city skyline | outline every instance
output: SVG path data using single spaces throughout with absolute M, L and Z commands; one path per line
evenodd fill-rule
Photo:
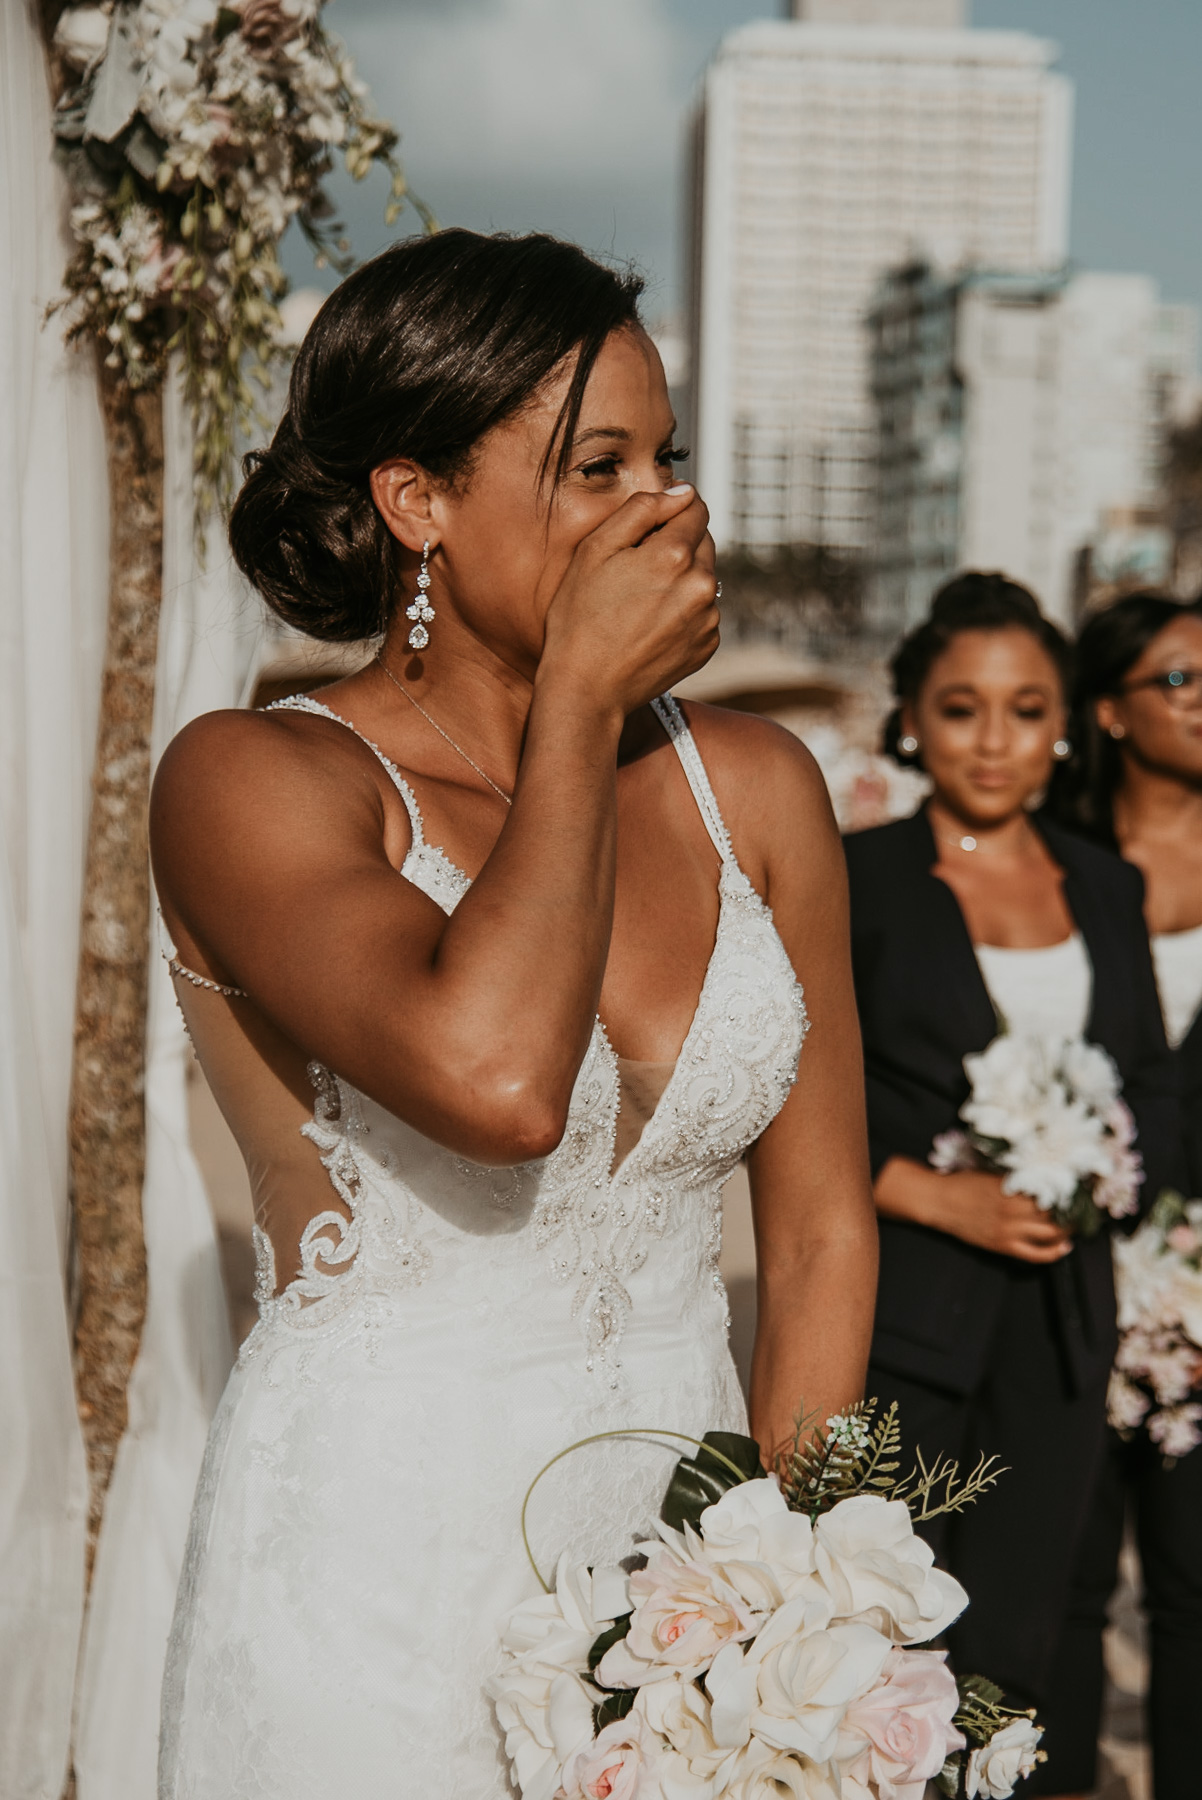
M 445 222 L 480 229 L 551 229 L 599 252 L 633 257 L 649 276 L 648 313 L 657 320 L 679 309 L 683 296 L 683 155 L 686 116 L 702 72 L 724 34 L 753 19 L 781 17 L 786 8 L 747 0 L 615 0 L 603 14 L 547 0 L 421 0 L 401 9 L 390 0 L 338 0 L 329 22 L 346 40 L 381 112 L 403 131 L 402 155 L 412 182 Z M 972 0 L 970 18 L 977 28 L 1030 30 L 1062 45 L 1058 68 L 1076 82 L 1077 105 L 1070 257 L 1077 266 L 1154 276 L 1165 299 L 1202 303 L 1202 234 L 1196 230 L 1195 170 L 1202 162 L 1202 128 L 1192 74 L 1202 62 L 1202 9 L 1186 0 L 1158 0 L 1153 30 L 1140 0 Z M 382 227 L 383 186 L 358 188 L 345 179 L 338 187 L 358 255 L 371 255 L 393 236 Z M 291 242 L 286 263 L 297 285 L 332 286 L 333 276 L 315 273 L 305 244 Z
M 696 139 L 694 287 L 691 307 L 693 410 L 697 471 L 718 546 L 768 549 L 802 541 L 860 557 L 874 544 L 877 424 L 871 400 L 865 321 L 876 284 L 887 269 L 921 253 L 947 268 L 1061 269 L 1066 257 L 1073 94 L 1071 84 L 1053 69 L 1055 46 L 1033 34 L 960 29 L 954 0 L 906 0 L 906 24 L 872 22 L 899 16 L 895 0 L 854 0 L 856 23 L 838 25 L 839 0 L 803 0 L 803 19 L 752 24 L 727 38 L 707 74 Z

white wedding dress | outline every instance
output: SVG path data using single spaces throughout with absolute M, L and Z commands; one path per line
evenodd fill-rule
M 512 1792 L 485 1685 L 496 1663 L 498 1618 L 538 1587 L 518 1529 L 524 1492 L 545 1462 L 578 1438 L 618 1428 L 745 1429 L 745 1410 L 728 1350 L 725 1296 L 718 1270 L 722 1183 L 787 1098 L 807 1025 L 801 990 L 768 910 L 738 866 L 695 745 L 674 701 L 656 703 L 721 859 L 719 919 L 713 951 L 687 1040 L 635 1143 L 613 1169 L 623 1071 L 598 1022 L 575 1084 L 565 1138 L 548 1158 L 514 1169 L 479 1166 L 439 1146 L 324 1069 L 310 1067 L 317 1100 L 303 1150 L 325 1165 L 334 1202 L 303 1229 L 299 1275 L 278 1294 L 268 1238 L 258 1231 L 260 1321 L 245 1344 L 214 1422 L 200 1482 L 166 1666 L 160 1800 L 498 1800 Z M 564 1550 L 583 1560 L 625 1556 L 656 1514 L 679 1445 L 620 1439 L 597 1443 L 556 1465 L 530 1505 L 530 1545 L 545 1574 Z M 410 812 L 413 840 L 401 873 L 450 912 L 469 882 L 425 837 L 413 792 L 381 755 Z M 179 987 L 190 1012 L 240 1003 L 191 985 Z M 298 698 L 280 704 L 335 718 L 317 702 Z

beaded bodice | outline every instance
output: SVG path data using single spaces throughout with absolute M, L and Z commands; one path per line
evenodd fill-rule
M 802 992 L 766 905 L 739 866 L 691 734 L 676 703 L 664 698 L 655 708 L 678 753 L 721 863 L 717 935 L 694 1016 L 673 1071 L 632 1150 L 614 1167 L 615 1126 L 621 1101 L 620 1066 L 598 1019 L 574 1086 L 564 1139 L 548 1157 L 511 1169 L 482 1166 L 437 1145 L 323 1067 L 309 1066 L 317 1103 L 304 1132 L 321 1158 L 339 1205 L 312 1217 L 302 1235 L 299 1273 L 278 1295 L 270 1240 L 258 1231 L 260 1327 L 249 1347 L 269 1336 L 379 1327 L 402 1311 L 452 1300 L 494 1334 L 519 1326 L 526 1307 L 561 1308 L 578 1356 L 617 1386 L 622 1336 L 635 1309 L 679 1308 L 688 1294 L 719 1287 L 720 1188 L 740 1157 L 775 1116 L 793 1083 L 807 1022 Z M 467 876 L 425 838 L 417 799 L 395 766 L 372 744 L 410 814 L 413 840 L 400 872 L 450 913 L 471 884 Z M 299 696 L 276 704 L 346 723 L 316 700 Z

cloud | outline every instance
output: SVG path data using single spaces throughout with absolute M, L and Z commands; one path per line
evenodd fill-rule
M 679 115 L 691 57 L 682 54 L 682 33 L 670 18 L 665 0 L 606 0 L 599 6 L 580 0 L 442 0 L 442 4 L 387 8 L 360 1 L 331 11 L 330 26 L 346 38 L 380 112 L 401 125 L 405 159 L 419 184 L 423 169 L 456 183 L 482 178 L 510 183 L 628 187 L 630 183 L 672 184 L 678 164 Z

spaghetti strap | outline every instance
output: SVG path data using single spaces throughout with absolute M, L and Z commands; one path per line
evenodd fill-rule
M 420 853 L 425 847 L 425 842 L 421 815 L 415 795 L 396 766 L 375 743 L 360 732 L 347 720 L 320 702 L 305 694 L 296 694 L 271 703 L 265 711 L 286 710 L 301 711 L 326 718 L 342 726 L 358 738 L 373 754 L 384 768 L 401 797 L 409 817 L 412 833 L 412 850 Z
M 724 864 L 736 864 L 733 847 L 697 746 L 677 701 L 668 693 L 650 702 L 677 753 L 707 831 Z

